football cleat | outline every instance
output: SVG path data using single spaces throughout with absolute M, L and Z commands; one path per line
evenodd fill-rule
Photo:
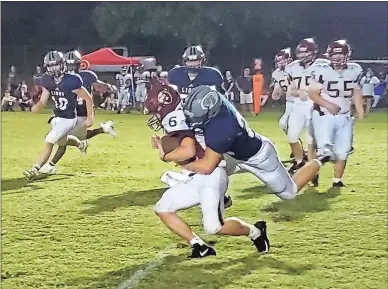
M 56 166 L 52 166 L 48 163 L 47 162 L 44 166 L 43 165 L 39 171 L 39 173 L 52 175 L 57 173 L 57 169 Z
M 342 181 L 338 181 L 340 182 L 333 182 L 332 187 L 340 187 L 338 188 L 342 187 L 346 187 L 345 186 Z
M 114 124 L 113 121 L 109 120 L 107 122 L 99 124 L 104 133 L 108 134 L 113 137 L 116 137 L 117 135 L 117 133 L 114 128 Z
M 296 161 L 294 161 L 293 164 L 288 171 L 289 174 L 292 175 L 294 174 L 301 168 L 305 165 L 305 162 L 303 161 L 300 163 L 298 165 Z
M 32 180 L 33 178 L 39 174 L 39 171 L 37 167 L 33 167 L 32 169 L 24 171 L 23 173 L 28 180 Z
M 78 147 L 82 155 L 85 156 L 87 155 L 87 150 L 89 145 L 87 140 L 83 140 L 80 142 L 80 146 Z
M 201 245 L 197 243 L 192 246 L 192 254 L 189 256 L 188 257 L 189 259 L 198 258 L 203 258 L 209 256 L 216 256 L 216 251 L 211 247 L 205 244 Z
M 231 207 L 233 202 L 232 203 L 232 199 L 229 195 L 225 195 L 224 198 L 224 207 L 225 209 Z
M 267 230 L 266 222 L 264 221 L 259 221 L 254 224 L 254 225 L 256 228 L 260 230 L 260 236 L 258 237 L 254 240 L 252 240 L 253 243 L 257 249 L 259 253 L 268 253 L 270 248 L 270 243 L 268 239 L 266 230 Z

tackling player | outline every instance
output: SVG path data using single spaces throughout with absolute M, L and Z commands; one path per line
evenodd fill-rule
M 89 130 L 83 125 L 87 116 L 87 110 L 85 101 L 81 98 L 77 98 L 77 104 L 76 108 L 77 116 L 77 121 L 75 126 L 69 133 L 70 137 L 74 136 L 83 141 L 85 140 L 85 153 L 88 146 L 87 140 L 99 134 L 105 133 L 115 137 L 116 133 L 114 129 L 114 125 L 113 121 L 108 121 L 104 123 L 101 123 L 99 128 L 91 130 Z M 80 70 L 81 61 L 82 61 L 80 53 L 77 51 L 70 51 L 65 54 L 66 70 L 68 73 L 77 74 L 82 78 L 84 88 L 91 94 L 93 85 L 106 87 L 106 84 L 98 80 L 97 76 L 93 71 L 87 70 Z M 62 145 L 58 145 L 58 149 L 53 158 L 40 169 L 39 173 L 54 174 L 57 172 L 56 165 L 63 156 L 65 154 L 68 143 Z
M 70 74 L 65 72 L 65 60 L 63 54 L 57 51 L 51 51 L 44 57 L 44 65 L 46 69 L 46 73 L 40 83 L 42 91 L 39 101 L 33 105 L 31 111 L 38 114 L 46 105 L 48 100 L 51 95 L 55 105 L 54 110 L 54 116 L 50 122 L 52 128 L 45 138 L 45 143 L 44 148 L 37 160 L 30 170 L 24 171 L 24 175 L 30 180 L 39 173 L 42 166 L 47 162 L 51 155 L 54 144 L 62 145 L 66 144 L 78 147 L 82 153 L 86 151 L 87 146 L 86 142 L 80 140 L 73 136 L 69 136 L 70 131 L 73 129 L 77 121 L 76 114 L 77 96 L 85 100 L 87 113 L 84 123 L 84 127 L 90 127 L 93 122 L 93 104 L 92 97 L 84 87 L 81 77 L 75 74 Z
M 256 247 L 259 252 L 268 252 L 270 245 L 266 233 L 266 224 L 263 220 L 251 225 L 235 217 L 223 219 L 224 197 L 228 184 L 228 178 L 225 168 L 220 165 L 207 175 L 194 173 L 186 171 L 185 178 L 171 188 L 167 189 L 155 207 L 155 212 L 167 227 L 191 245 L 192 249 L 191 258 L 201 258 L 216 254 L 215 250 L 194 233 L 184 220 L 177 215 L 177 211 L 200 205 L 204 229 L 209 234 L 236 236 L 248 236 Z M 161 160 L 168 162 L 172 161 L 180 164 L 184 161 L 189 162 L 203 155 L 203 149 L 197 142 L 194 134 L 188 127 L 182 110 L 177 110 L 180 100 L 179 92 L 170 87 L 154 81 L 148 94 L 146 102 L 146 107 L 166 130 L 169 135 L 181 138 L 181 145 L 168 154 L 164 153 L 160 138 L 155 136 L 152 139 L 153 148 L 158 149 Z
M 203 135 L 206 146 L 204 157 L 188 164 L 182 167 L 188 170 L 202 174 L 211 174 L 224 158 L 232 159 L 237 166 L 244 171 L 252 173 L 270 188 L 272 192 L 282 199 L 293 199 L 296 195 L 307 183 L 313 179 L 323 164 L 328 161 L 328 157 L 324 156 L 309 162 L 304 166 L 291 178 L 289 174 L 282 164 L 278 157 L 274 144 L 267 138 L 258 134 L 250 129 L 247 122 L 240 114 L 226 99 L 222 94 L 207 86 L 200 86 L 191 91 L 184 104 L 183 110 L 190 128 L 195 133 Z
M 348 62 L 351 52 L 351 48 L 346 40 L 337 40 L 328 45 L 327 52 L 330 63 L 323 62 L 314 64 L 315 68 L 311 76 L 313 80 L 308 89 L 309 96 L 318 106 L 314 106 L 313 117 L 313 122 L 314 134 L 318 148 L 317 154 L 323 156 L 328 156 L 335 162 L 334 169 L 333 187 L 344 187 L 342 179 L 345 169 L 348 156 L 352 152 L 353 132 L 353 119 L 351 116 L 351 105 L 353 99 L 359 120 L 364 118 L 363 100 L 362 93 L 359 86 L 359 81 L 362 73 L 362 69 L 358 64 Z

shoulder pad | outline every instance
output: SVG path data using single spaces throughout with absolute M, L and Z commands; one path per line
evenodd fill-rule
M 330 60 L 328 60 L 323 58 L 319 58 L 317 59 L 316 59 L 312 65 L 327 66 L 329 66 L 331 64 Z
M 205 67 L 202 68 L 205 69 L 209 71 L 210 72 L 214 72 L 212 73 L 218 74 L 219 77 L 223 78 L 223 75 L 222 74 L 217 68 L 205 66 Z
M 362 71 L 363 70 L 361 66 L 359 64 L 352 62 L 351 62 L 347 63 L 348 70 L 349 69 L 353 70 L 357 70 Z
M 83 82 L 82 77 L 78 74 L 73 74 L 65 73 L 65 76 L 69 82 L 70 89 L 72 90 L 80 88 L 83 86 Z

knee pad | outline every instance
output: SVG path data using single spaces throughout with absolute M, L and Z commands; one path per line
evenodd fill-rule
M 294 143 L 298 143 L 300 138 L 301 132 L 302 131 L 298 132 L 294 131 L 296 130 L 291 130 L 289 129 L 287 134 L 288 142 L 292 144 Z
M 218 233 L 221 230 L 222 226 L 220 222 L 204 222 L 203 227 L 204 225 L 204 230 L 207 234 L 214 235 Z
M 284 200 L 290 200 L 295 198 L 297 194 L 298 191 L 296 183 L 293 180 L 292 184 L 293 184 L 291 188 L 291 186 L 287 186 L 283 192 L 275 194 L 281 199 Z
M 154 211 L 156 214 L 161 213 L 173 213 L 177 211 L 175 210 L 174 210 L 165 202 L 161 200 L 158 201 L 154 207 Z
M 348 157 L 349 153 L 347 152 L 337 152 L 339 151 L 335 152 L 335 157 L 332 159 L 337 160 L 346 161 Z

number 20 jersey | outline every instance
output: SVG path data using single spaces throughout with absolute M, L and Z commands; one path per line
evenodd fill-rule
M 362 69 L 361 66 L 355 63 L 347 63 L 346 69 L 336 70 L 328 63 L 318 63 L 314 65 L 311 76 L 313 80 L 310 88 L 320 89 L 322 98 L 331 103 L 338 105 L 341 109 L 339 113 L 342 114 L 350 112 L 351 108 L 352 99 L 355 89 L 359 89 L 359 80 L 362 73 Z M 321 107 L 323 112 L 327 113 L 326 109 Z
M 62 80 L 58 83 L 56 83 L 53 77 L 45 74 L 41 81 L 41 85 L 49 91 L 55 105 L 54 110 L 54 116 L 62 118 L 71 119 L 76 118 L 76 114 L 77 96 L 73 91 L 82 87 L 83 87 L 83 82 L 80 76 L 77 74 L 64 73 Z

